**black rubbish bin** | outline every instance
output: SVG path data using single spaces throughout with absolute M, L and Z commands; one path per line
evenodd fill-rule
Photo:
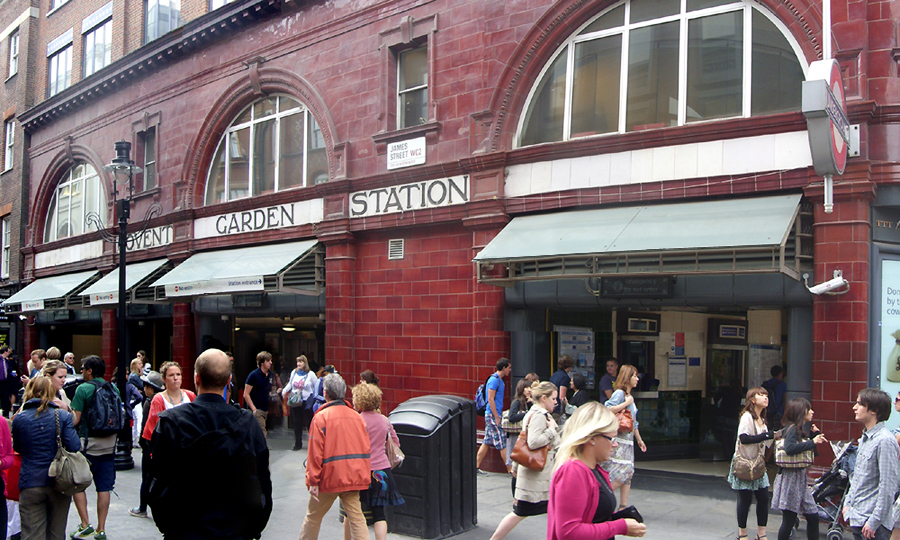
M 402 448 L 406 456 L 404 463 L 393 471 L 399 489 L 407 504 L 390 508 L 388 513 L 389 527 L 392 532 L 430 539 L 446 538 L 469 530 L 477 525 L 477 504 L 474 455 L 475 445 L 475 415 L 473 401 L 455 396 L 437 395 L 410 399 L 397 407 L 390 415 L 390 419 L 400 439 Z

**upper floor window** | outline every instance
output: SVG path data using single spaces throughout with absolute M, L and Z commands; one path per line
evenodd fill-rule
M 5 135 L 4 158 L 4 170 L 9 170 L 13 168 L 14 164 L 15 127 L 14 120 L 5 121 Z
M 68 45 L 48 57 L 48 96 L 53 96 L 69 87 L 71 83 L 72 59 L 72 44 Z
M 112 38 L 111 37 L 112 23 L 111 18 L 94 28 L 84 35 L 84 76 L 87 77 L 111 63 Z
M 410 127 L 427 123 L 428 119 L 427 107 L 428 97 L 428 67 L 427 46 L 423 46 L 412 49 L 400 51 L 397 60 L 398 84 L 397 107 L 398 129 Z
M 69 1 L 67 0 L 51 0 L 50 7 L 50 12 L 51 12 L 59 8 L 63 5 Z
M 801 86 L 804 76 L 798 48 L 786 38 L 787 32 L 779 22 L 749 1 L 715 0 L 627 0 L 606 11 L 565 42 L 533 88 L 520 123 L 517 145 L 524 146 L 607 133 L 623 133 L 730 117 L 741 117 L 799 110 Z
M 80 235 L 87 231 L 86 224 L 86 216 L 92 212 L 97 213 L 102 224 L 106 224 L 105 195 L 98 175 L 93 167 L 87 164 L 78 164 L 70 169 L 62 179 L 57 187 L 52 199 L 48 211 L 44 231 L 44 242 L 50 242 L 67 237 Z
M 144 42 L 147 43 L 156 39 L 181 26 L 182 22 L 180 18 L 180 0 L 145 0 L 145 19 L 146 25 Z
M 206 205 L 326 182 L 328 178 L 327 158 L 321 129 L 312 114 L 299 102 L 287 96 L 270 96 L 251 104 L 241 112 L 222 136 L 209 169 L 205 197 Z
M 157 159 L 157 149 L 156 131 L 155 127 L 150 127 L 139 135 L 139 139 L 142 144 L 141 152 L 141 156 L 143 172 L 143 191 L 154 189 L 157 185 L 156 167 Z
M 10 218 L 8 215 L 0 219 L 0 279 L 8 279 L 10 274 L 11 239 Z
M 212 11 L 221 7 L 235 0 L 210 0 L 209 10 Z
M 18 68 L 19 42 L 19 34 L 17 30 L 9 36 L 9 69 L 8 74 L 10 77 L 17 74 Z

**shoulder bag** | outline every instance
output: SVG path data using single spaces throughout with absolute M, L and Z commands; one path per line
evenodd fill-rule
M 59 419 L 59 410 L 55 409 L 56 421 L 56 436 L 58 448 L 56 455 L 49 467 L 48 475 L 55 480 L 55 487 L 62 495 L 69 496 L 85 491 L 92 484 L 92 476 L 89 463 L 84 455 L 80 451 L 70 452 L 62 446 Z
M 633 418 L 630 410 L 626 407 L 615 414 L 619 424 L 618 433 L 629 433 L 633 431 Z
M 531 449 L 527 443 L 527 426 L 520 432 L 511 455 L 511 459 L 517 463 L 531 470 L 538 471 L 542 471 L 545 467 L 549 445 L 545 445 L 536 449 Z
M 500 429 L 508 433 L 517 433 L 521 432 L 522 428 L 522 421 L 514 422 L 510 422 L 508 417 L 509 417 L 510 410 L 506 410 L 501 413 L 501 418 Z
M 288 407 L 294 408 L 292 407 L 304 406 L 305 404 L 301 398 L 302 392 L 302 385 L 301 389 L 297 389 L 293 388 L 293 381 L 296 374 L 296 368 L 291 374 L 288 385 L 289 384 L 292 386 L 290 394 L 287 400 Z M 305 383 L 305 376 L 302 381 Z
M 806 468 L 813 464 L 815 457 L 814 450 L 807 450 L 795 455 L 788 455 L 784 448 L 784 439 L 776 440 L 775 459 L 776 465 L 783 468 Z
M 740 451 L 740 435 L 739 433 L 735 445 L 735 451 L 732 463 L 732 471 L 733 476 L 739 479 L 747 481 L 754 481 L 760 479 L 765 473 L 765 466 L 764 453 L 761 448 L 757 453 L 756 458 L 752 460 L 744 457 Z M 754 422 L 754 432 L 756 427 Z
M 401 465 L 405 458 L 405 455 L 400 448 L 398 444 L 395 443 L 391 436 L 391 424 L 389 419 L 385 417 L 388 427 L 385 445 L 385 453 L 390 464 L 390 468 L 393 469 Z

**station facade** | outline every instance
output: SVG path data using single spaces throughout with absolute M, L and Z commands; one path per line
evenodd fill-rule
M 152 2 L 130 12 L 121 1 L 71 0 L 40 8 L 34 105 L 14 113 L 27 141 L 27 220 L 22 237 L 22 289 L 3 304 L 9 313 L 25 315 L 23 350 L 52 345 L 114 358 L 118 339 L 127 339 L 129 354 L 146 349 L 157 364 L 170 358 L 183 365 L 188 382 L 195 353 L 212 345 L 234 350 L 236 379 L 243 381 L 262 348 L 273 352 L 287 372 L 298 353 L 335 366 L 353 383 L 364 368 L 380 375 L 387 408 L 427 392 L 471 396 L 501 355 L 512 358 L 514 381 L 532 371 L 549 378 L 559 354 L 571 353 L 592 385 L 610 356 L 637 366 L 643 375 L 638 402 L 644 436 L 655 457 L 726 456 L 744 390 L 762 383 L 772 365 L 785 364 L 790 395 L 811 398 L 819 426 L 835 440 L 856 432 L 850 407 L 859 388 L 881 384 L 887 363 L 881 322 L 900 245 L 898 58 L 894 17 L 900 2 L 833 2 L 833 50 L 843 73 L 848 118 L 859 134 L 845 172 L 834 184 L 834 212 L 824 212 L 822 179 L 813 172 L 800 86 L 823 47 L 820 5 L 808 1 L 649 0 L 299 2 L 275 0 Z M 136 165 L 128 256 L 128 336 L 116 336 L 116 248 L 97 231 L 115 226 L 115 189 L 122 195 L 123 180 L 104 170 L 118 140 L 128 141 Z M 850 284 L 838 294 L 812 295 L 805 286 L 829 280 L 837 269 Z

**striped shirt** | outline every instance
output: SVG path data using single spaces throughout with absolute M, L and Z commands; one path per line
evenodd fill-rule
M 890 519 L 892 503 L 897 491 L 900 472 L 900 446 L 892 433 L 884 427 L 884 422 L 880 422 L 864 432 L 860 439 L 855 470 L 851 477 L 851 486 L 845 503 L 850 509 L 849 519 L 851 527 L 862 527 L 866 525 L 875 532 L 880 525 L 892 530 L 893 524 Z

